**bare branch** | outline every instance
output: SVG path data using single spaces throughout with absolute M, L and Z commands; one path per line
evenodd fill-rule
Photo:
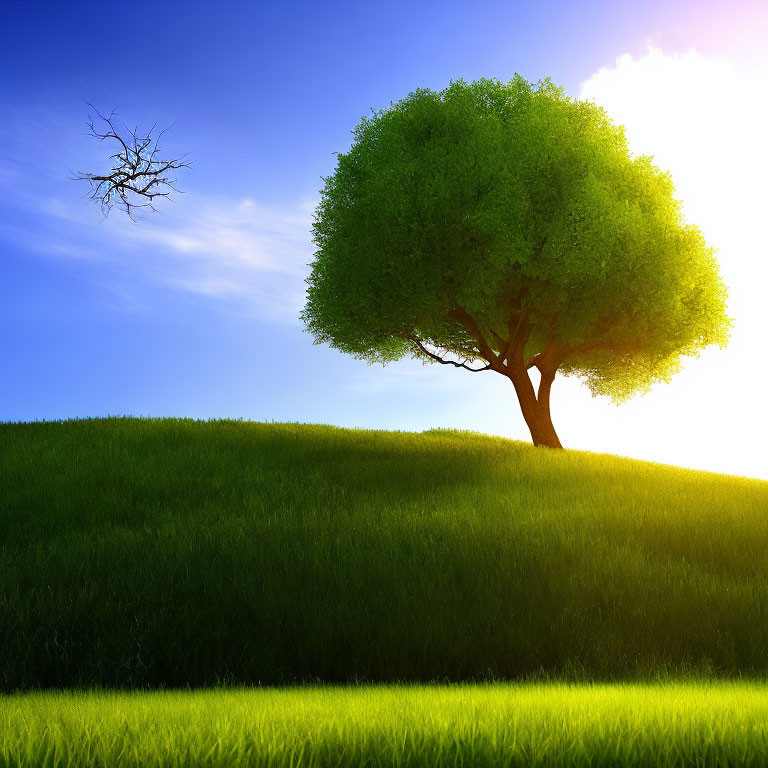
M 118 147 L 116 152 L 109 156 L 112 166 L 107 173 L 100 174 L 81 172 L 71 177 L 75 180 L 87 181 L 91 189 L 89 197 L 99 204 L 106 217 L 115 204 L 133 220 L 137 209 L 146 208 L 155 211 L 154 200 L 161 197 L 170 199 L 173 192 L 181 192 L 175 186 L 176 180 L 175 171 L 191 167 L 186 155 L 173 159 L 158 159 L 159 141 L 168 128 L 155 132 L 158 125 L 154 124 L 146 136 L 141 136 L 137 128 L 123 130 L 116 126 L 114 118 L 116 110 L 105 116 L 88 102 L 96 117 L 89 114 L 86 123 L 90 135 L 101 143 L 105 141 L 116 143 Z
M 491 363 L 479 368 L 473 368 L 468 365 L 470 358 L 464 358 L 460 361 L 455 361 L 447 359 L 429 350 L 417 336 L 408 337 L 415 345 L 420 353 L 439 363 L 465 369 L 471 372 L 480 372 L 491 369 Z

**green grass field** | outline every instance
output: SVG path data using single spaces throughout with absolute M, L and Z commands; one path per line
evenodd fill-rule
M 0 426 L 0 691 L 0 767 L 20 766 L 471 765 L 768 765 L 768 567 L 768 484 L 599 455 L 553 452 L 473 434 L 435 431 L 423 434 L 354 431 L 315 426 L 164 420 L 113 419 Z M 317 683 L 490 681 L 528 680 L 513 684 L 326 687 Z M 167 690 L 179 687 L 314 683 L 304 687 Z
M 768 674 L 768 483 L 690 471 L 602 455 L 532 449 L 530 445 L 471 434 L 438 432 L 419 434 L 344 430 L 318 426 L 166 420 L 110 419 L 0 426 L 0 691 L 44 687 L 141 687 L 245 684 L 459 681 L 509 679 L 625 680 L 685 675 L 762 677 Z
M 54 768 L 87 765 L 155 768 L 334 765 L 397 766 L 692 766 L 764 766 L 768 761 L 768 689 L 765 685 L 720 683 L 714 686 L 690 683 L 674 685 L 601 685 L 597 686 L 527 685 L 320 688 L 275 690 L 241 689 L 198 692 L 117 693 L 32 693 L 0 698 L 0 765 L 4 768 Z

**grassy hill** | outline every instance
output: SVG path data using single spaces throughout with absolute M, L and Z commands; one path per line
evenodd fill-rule
M 143 686 L 306 681 L 414 681 L 538 677 L 620 679 L 689 674 L 768 675 L 768 483 L 598 455 L 535 449 L 526 444 L 465 433 L 435 431 L 421 434 L 344 430 L 319 426 L 173 420 L 106 419 L 0 426 L 0 690 L 45 686 Z

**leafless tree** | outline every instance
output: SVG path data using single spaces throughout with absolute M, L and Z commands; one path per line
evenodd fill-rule
M 185 156 L 173 159 L 160 159 L 159 141 L 168 129 L 157 131 L 156 123 L 144 137 L 138 130 L 116 125 L 116 110 L 105 116 L 89 103 L 96 116 L 89 114 L 86 122 L 90 135 L 102 143 L 106 141 L 117 150 L 109 158 L 112 166 L 108 172 L 100 174 L 79 172 L 72 178 L 87 181 L 90 186 L 89 198 L 99 204 L 105 217 L 115 205 L 134 221 L 138 209 L 147 208 L 154 212 L 156 198 L 171 198 L 171 193 L 180 191 L 175 187 L 177 170 L 191 167 Z

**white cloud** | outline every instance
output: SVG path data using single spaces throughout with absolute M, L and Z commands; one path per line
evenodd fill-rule
M 233 297 L 248 303 L 253 310 L 274 320 L 296 321 L 304 298 L 304 279 L 312 253 L 310 229 L 312 204 L 306 203 L 289 208 L 262 205 L 248 199 L 236 203 L 192 198 L 163 219 L 156 216 L 137 225 L 121 224 L 125 238 L 151 246 L 154 253 L 166 253 L 171 259 L 165 261 L 161 279 L 181 289 L 217 298 Z
M 93 206 L 64 204 L 58 199 L 49 199 L 42 206 L 43 213 L 68 225 L 52 232 L 23 233 L 26 243 L 51 253 L 105 261 L 131 263 L 132 273 L 191 292 L 221 299 L 235 299 L 252 311 L 278 321 L 295 321 L 304 299 L 304 279 L 312 256 L 311 231 L 312 202 L 308 201 L 288 207 L 262 205 L 249 199 L 236 201 L 181 194 L 176 205 L 166 204 L 161 211 L 134 223 L 117 209 L 105 220 Z
M 310 212 L 308 207 L 286 210 L 260 205 L 247 198 L 236 203 L 192 198 L 188 203 L 183 199 L 183 206 L 164 210 L 162 217 L 156 216 L 144 220 L 137 226 L 125 226 L 121 228 L 125 237 L 146 242 L 172 252 L 214 261 L 224 269 L 238 269 L 261 272 L 276 272 L 288 274 L 301 272 L 311 253 L 309 249 Z

